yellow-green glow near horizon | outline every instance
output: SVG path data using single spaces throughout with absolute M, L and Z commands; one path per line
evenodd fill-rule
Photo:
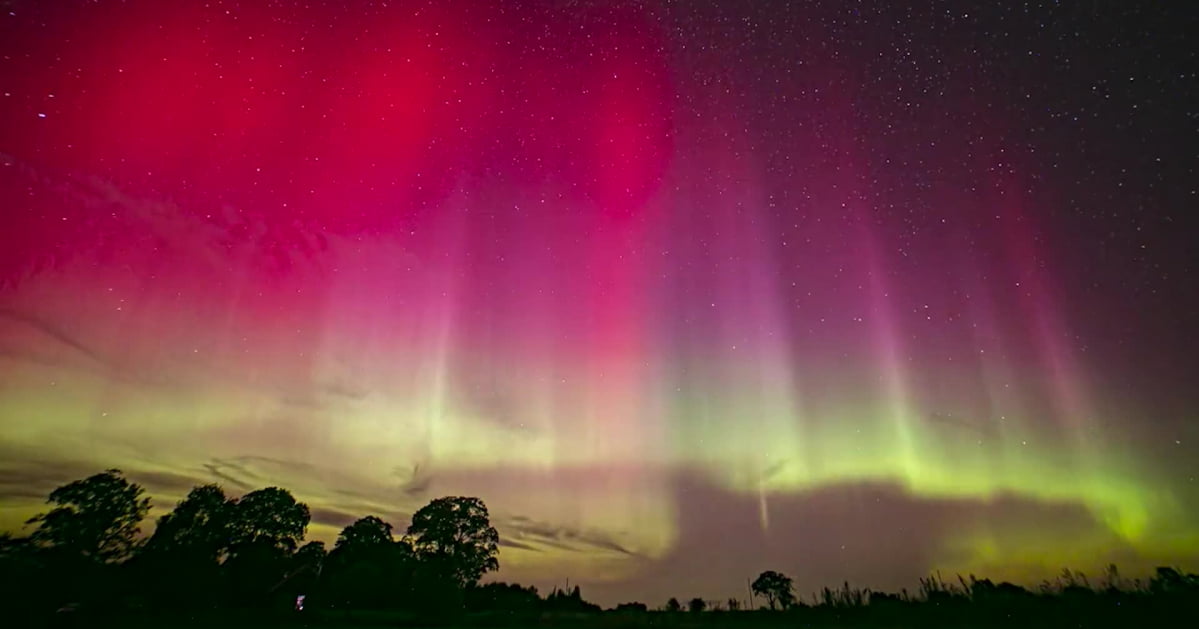
M 155 479 L 177 476 L 198 482 L 223 479 L 205 465 L 251 455 L 263 461 L 238 482 L 284 485 L 314 505 L 350 513 L 383 512 L 399 520 L 432 494 L 468 492 L 484 494 L 502 522 L 509 516 L 584 530 L 621 548 L 504 548 L 505 563 L 533 573 L 574 565 L 573 572 L 596 570 L 600 578 L 622 579 L 644 562 L 671 553 L 678 538 L 672 478 L 690 472 L 731 493 L 760 497 L 768 513 L 772 499 L 856 484 L 894 486 L 915 497 L 988 502 L 1008 497 L 1048 503 L 1080 505 L 1092 514 L 1099 528 L 1065 544 L 1058 538 L 1045 548 L 1032 530 L 963 530 L 945 538 L 945 565 L 1003 567 L 1002 557 L 1026 555 L 1052 570 L 1061 562 L 1091 561 L 1114 542 L 1156 559 L 1189 552 L 1195 548 L 1194 519 L 1162 484 L 1118 447 L 1101 446 L 1095 459 L 1083 461 L 1020 418 L 1000 418 L 999 430 L 981 433 L 937 418 L 892 409 L 884 394 L 872 402 L 838 397 L 802 413 L 793 394 L 754 383 L 743 396 L 724 389 L 720 401 L 666 391 L 647 394 L 660 416 L 639 419 L 648 426 L 660 420 L 676 427 L 652 448 L 636 450 L 594 437 L 588 425 L 545 401 L 556 396 L 562 409 L 580 408 L 570 400 L 588 391 L 559 382 L 532 389 L 518 423 L 508 423 L 456 403 L 448 387 L 429 386 L 425 397 L 377 392 L 319 410 L 301 411 L 274 393 L 239 384 L 237 375 L 210 375 L 187 385 L 153 386 L 76 366 L 39 365 L 9 360 L 1 419 L 8 452 L 4 472 L 16 474 L 33 462 L 69 462 L 79 473 L 109 465 L 121 466 L 149 486 L 165 509 L 187 489 Z M 13 528 L 42 506 L 33 497 L 9 501 L 3 513 L 5 528 Z M 313 534 L 330 540 L 337 524 L 320 522 Z M 906 430 L 907 453 L 895 449 L 897 423 Z M 432 479 L 423 492 L 396 491 Z M 446 378 L 414 368 L 434 383 Z M 45 480 L 65 480 L 50 466 Z M 505 532 L 519 537 L 520 525 Z M 353 500 L 339 494 L 354 489 Z M 240 474 L 234 466 L 221 473 Z

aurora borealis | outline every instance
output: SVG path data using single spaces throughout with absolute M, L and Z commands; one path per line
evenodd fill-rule
M 55 485 L 115 465 L 146 486 L 162 510 L 199 482 L 220 482 L 233 494 L 269 484 L 287 487 L 314 510 L 310 537 L 326 539 L 358 516 L 377 513 L 397 524 L 437 495 L 476 495 L 486 500 L 503 540 L 498 577 L 546 587 L 569 580 L 600 602 L 742 595 L 745 577 L 770 568 L 794 575 L 801 593 L 843 580 L 893 589 L 938 568 L 1027 581 L 1116 562 L 1127 572 L 1199 561 L 1197 286 L 1194 267 L 1197 158 L 1195 18 L 1150 3 L 936 4 L 910 10 L 879 2 L 489 2 L 101 2 L 6 2 L 0 43 L 0 528 L 17 531 Z

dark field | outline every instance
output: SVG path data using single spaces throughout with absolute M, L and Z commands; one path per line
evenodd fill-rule
M 1199 615 L 1199 592 L 1192 574 L 1165 588 L 1160 575 L 1143 590 L 1095 590 L 1080 588 L 1063 591 L 1026 593 L 1015 598 L 987 599 L 959 589 L 925 599 L 904 601 L 877 594 L 874 601 L 855 605 L 826 604 L 797 606 L 785 611 L 758 610 L 748 611 L 641 611 L 613 610 L 582 612 L 474 612 L 457 609 L 418 613 L 361 610 L 347 611 L 320 609 L 295 612 L 237 609 L 174 613 L 121 610 L 62 612 L 49 617 L 26 618 L 26 626 L 85 627 L 120 627 L 125 629 L 225 627 L 236 629 L 302 627 L 335 629 L 418 628 L 516 628 L 520 627 L 600 629 L 655 627 L 686 628 L 839 628 L 860 627 L 901 629 L 931 627 L 1048 627 L 1159 627 L 1190 626 Z

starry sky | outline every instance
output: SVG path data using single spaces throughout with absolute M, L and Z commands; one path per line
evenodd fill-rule
M 598 602 L 745 596 L 745 578 L 769 568 L 792 574 L 801 593 L 835 582 L 897 589 L 936 569 L 1035 582 L 1068 566 L 1089 571 L 1114 560 L 1127 572 L 1199 563 L 1198 292 L 1194 254 L 1199 212 L 1199 56 L 1189 39 L 1199 22 L 1181 3 L 1087 2 L 746 2 L 682 1 L 208 2 L 7 0 L 0 28 L 0 525 L 17 532 L 55 485 L 116 465 L 149 489 L 161 512 L 196 483 L 221 482 L 229 492 L 284 485 L 314 509 L 310 537 L 329 540 L 353 518 L 376 513 L 402 527 L 415 509 L 441 494 L 482 496 L 503 538 L 498 578 L 549 587 L 569 580 Z

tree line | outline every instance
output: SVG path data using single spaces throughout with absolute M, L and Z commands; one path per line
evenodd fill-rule
M 0 604 L 6 617 L 36 622 L 47 617 L 128 618 L 131 614 L 186 613 L 191 619 L 213 614 L 303 612 L 305 618 L 370 611 L 426 623 L 429 619 L 463 618 L 468 612 L 503 613 L 517 619 L 548 615 L 577 619 L 591 617 L 602 608 L 583 599 L 578 586 L 541 595 L 536 588 L 504 583 L 479 583 L 485 574 L 498 569 L 499 534 L 490 523 L 487 507 L 480 498 L 453 496 L 435 499 L 417 511 L 401 534 L 380 517 L 367 514 L 343 528 L 332 547 L 304 539 L 312 513 L 287 490 L 272 486 L 231 498 L 216 484 L 197 485 L 157 522 L 152 535 L 142 536 L 141 526 L 152 506 L 142 487 L 112 469 L 57 487 L 47 498 L 51 509 L 28 520 L 33 528 L 26 537 L 0 536 Z M 790 576 L 766 570 L 750 583 L 751 600 L 671 599 L 655 610 L 666 618 L 722 618 L 721 623 L 779 624 L 802 613 L 803 624 L 892 622 L 899 618 L 925 625 L 1005 618 L 1016 624 L 1093 617 L 1097 625 L 1130 619 L 1143 622 L 1162 614 L 1199 613 L 1199 576 L 1163 566 L 1147 581 L 1123 579 L 1113 565 L 1096 587 L 1083 574 L 1071 571 L 1035 590 L 970 576 L 953 583 L 934 576 L 921 581 L 918 593 L 887 593 L 849 587 L 821 589 L 808 602 L 800 600 Z M 649 605 L 629 601 L 612 609 L 630 626 L 656 622 Z
M 0 581 L 4 582 L 5 607 L 40 611 L 129 607 L 196 610 L 223 608 L 282 608 L 312 605 L 334 608 L 438 610 L 461 606 L 464 592 L 474 587 L 485 573 L 498 569 L 498 532 L 490 523 L 487 507 L 479 498 L 454 496 L 435 499 L 417 511 L 403 534 L 397 536 L 391 524 L 371 514 L 344 527 L 330 550 L 321 541 L 304 542 L 311 510 L 285 489 L 271 486 L 231 498 L 215 483 L 194 487 L 170 512 L 160 517 L 151 536 L 141 536 L 141 526 L 151 507 L 142 487 L 128 480 L 114 468 L 56 488 L 47 498 L 52 509 L 27 521 L 34 527 L 28 537 L 0 537 Z

